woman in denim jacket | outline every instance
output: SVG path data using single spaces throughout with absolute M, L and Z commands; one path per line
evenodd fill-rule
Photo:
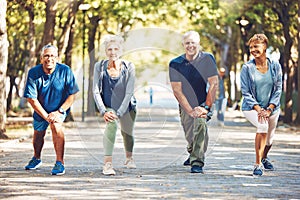
M 272 60 L 266 56 L 266 51 L 268 44 L 268 38 L 263 34 L 255 34 L 248 42 L 250 53 L 255 58 L 242 65 L 241 78 L 241 91 L 243 96 L 242 109 L 244 116 L 257 128 L 255 142 L 256 162 L 254 168 L 253 175 L 261 176 L 263 173 L 263 168 L 266 170 L 274 170 L 274 168 L 270 161 L 268 160 L 267 155 L 272 145 L 274 135 L 280 113 L 280 100 L 282 89 L 282 71 L 280 63 Z

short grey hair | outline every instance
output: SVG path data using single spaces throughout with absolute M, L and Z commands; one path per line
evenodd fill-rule
M 41 56 L 43 56 L 45 50 L 51 48 L 55 49 L 55 50 L 58 54 L 58 48 L 56 46 L 49 44 L 48 44 L 44 46 L 41 51 Z
M 192 35 L 193 36 L 196 38 L 197 42 L 200 42 L 200 36 L 198 32 L 194 31 L 190 31 L 186 32 L 183 36 L 182 43 L 184 43 L 184 40 L 188 37 Z
M 124 42 L 124 41 L 123 37 L 122 37 L 118 35 L 107 35 L 104 41 L 105 50 L 106 49 L 107 49 L 109 44 L 111 43 L 115 43 L 115 44 L 119 45 L 120 48 L 122 48 L 122 46 Z

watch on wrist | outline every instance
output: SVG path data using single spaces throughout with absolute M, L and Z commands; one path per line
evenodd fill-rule
M 62 114 L 65 114 L 66 112 L 61 106 L 58 111 Z
M 199 106 L 205 108 L 209 113 L 210 111 L 210 107 L 204 103 Z

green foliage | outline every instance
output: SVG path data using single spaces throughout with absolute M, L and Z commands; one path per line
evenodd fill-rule
M 10 44 L 9 47 L 9 51 L 8 64 L 7 75 L 10 76 L 18 76 L 22 75 L 22 70 L 24 69 L 26 58 L 28 55 L 27 43 L 28 39 L 27 40 L 28 34 L 28 30 L 25 22 L 28 20 L 28 17 L 22 8 L 17 4 L 13 4 L 13 2 L 9 2 L 8 7 L 8 8 L 12 8 L 7 10 L 7 25 L 8 39 Z
M 43 28 L 42 23 L 44 19 L 43 17 L 44 15 L 43 10 L 44 8 L 43 3 L 33 0 L 22 1 L 12 0 L 8 1 L 7 10 L 7 26 L 8 40 L 10 44 L 9 47 L 8 68 L 7 75 L 21 77 L 23 74 L 25 67 L 28 63 L 29 57 L 29 48 L 28 44 L 29 36 L 29 19 L 30 21 L 28 10 L 31 4 L 35 5 L 34 6 L 34 13 L 35 17 L 34 20 L 36 32 L 36 36 L 37 40 L 42 38 L 42 32 Z
M 257 32 L 264 32 L 268 37 L 270 41 L 270 45 L 275 48 L 282 48 L 285 43 L 282 24 L 279 20 L 278 15 L 274 10 L 280 8 L 281 3 L 289 3 L 293 5 L 289 14 L 291 21 L 290 31 L 296 46 L 297 27 L 298 23 L 296 15 L 298 10 L 296 1 L 289 0 L 277 1 L 267 0 L 263 1 L 259 0 L 172 0 L 165 1 L 148 0 L 85 0 L 84 3 L 88 3 L 92 6 L 86 13 L 87 18 L 86 22 L 88 27 L 95 26 L 91 20 L 98 20 L 95 41 L 90 41 L 95 43 L 95 48 L 100 48 L 104 34 L 117 34 L 127 32 L 131 30 L 147 27 L 158 27 L 181 33 L 192 29 L 198 31 L 201 35 L 201 45 L 205 51 L 216 53 L 216 57 L 219 63 L 222 55 L 222 44 L 229 44 L 231 49 L 227 59 L 230 66 L 235 66 L 237 62 L 241 62 L 241 51 L 244 42 L 241 38 L 241 27 L 238 20 L 243 17 L 248 20 L 251 25 L 246 31 L 246 38 Z M 29 21 L 29 17 L 28 8 L 34 4 L 34 17 L 36 46 L 38 47 L 43 37 L 43 33 L 45 18 L 45 1 L 37 0 L 8 0 L 7 18 L 8 38 L 10 43 L 9 50 L 9 64 L 8 75 L 13 74 L 21 76 L 28 61 L 29 51 L 28 43 Z M 61 36 L 63 26 L 67 22 L 70 9 L 69 3 L 79 2 L 81 0 L 58 0 L 55 33 L 55 39 L 59 40 Z M 159 69 L 168 70 L 166 64 L 173 55 L 167 52 L 159 51 L 155 51 L 147 54 L 149 60 L 143 60 L 133 56 L 131 59 L 137 60 L 138 74 L 144 70 L 147 62 L 156 63 L 164 68 Z M 72 51 L 73 59 L 76 64 L 81 62 L 82 44 L 82 30 L 83 12 L 79 10 L 76 14 L 76 22 L 74 26 L 75 32 Z M 89 34 L 87 30 L 86 35 Z

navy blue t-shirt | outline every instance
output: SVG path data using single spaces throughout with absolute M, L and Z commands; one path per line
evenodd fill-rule
M 45 110 L 49 113 L 58 110 L 68 97 L 73 94 L 78 93 L 79 89 L 72 71 L 68 66 L 63 64 L 57 63 L 54 71 L 52 74 L 48 75 L 43 71 L 42 64 L 37 65 L 29 70 L 26 84 L 23 97 L 37 99 Z M 33 116 L 35 120 L 40 121 L 45 120 L 35 112 L 34 112 Z
M 103 100 L 104 105 L 116 111 L 119 109 L 123 102 L 123 100 L 126 94 L 127 80 L 125 68 L 123 68 L 119 76 L 117 77 L 111 77 L 108 72 L 107 69 L 104 70 L 102 82 L 102 92 L 101 96 Z M 130 103 L 126 112 L 131 110 Z
M 169 65 L 169 74 L 171 82 L 182 82 L 182 89 L 183 93 L 187 99 L 192 108 L 200 105 L 206 101 L 207 91 L 207 86 L 208 78 L 212 76 L 218 75 L 216 63 L 214 58 L 212 54 L 204 52 L 200 52 L 197 58 L 193 61 L 189 61 L 185 58 L 185 54 L 182 55 L 172 60 Z

